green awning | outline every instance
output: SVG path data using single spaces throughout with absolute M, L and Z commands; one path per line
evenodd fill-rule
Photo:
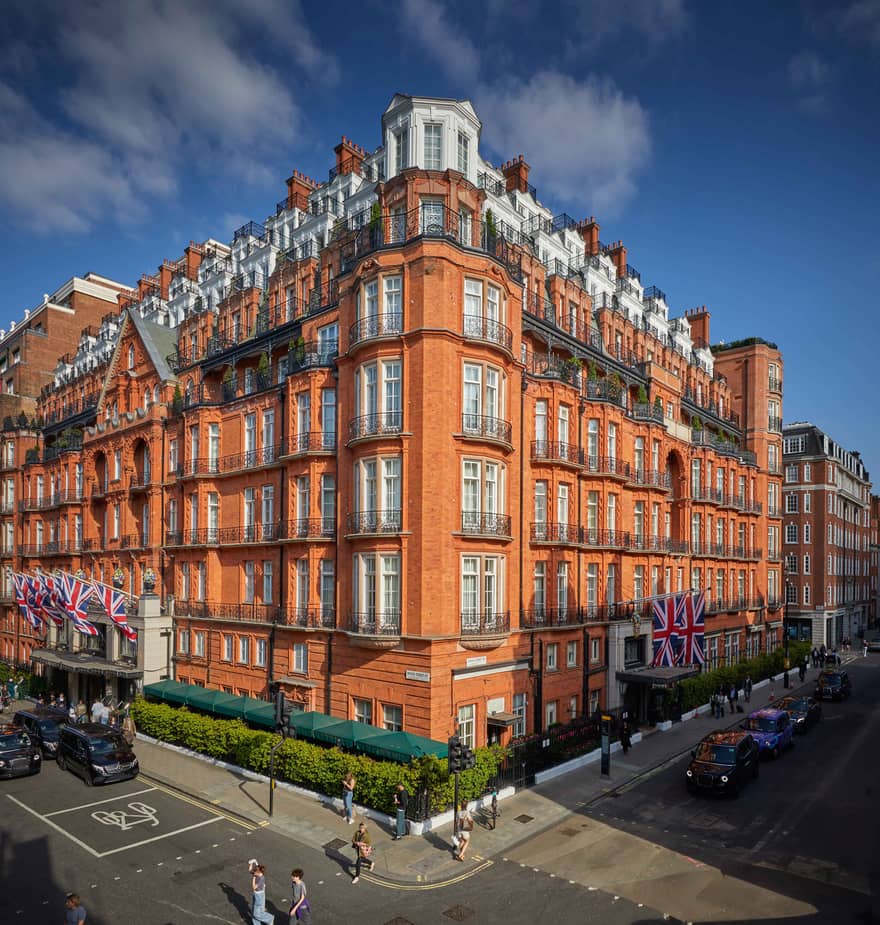
M 245 707 L 250 698 L 237 695 L 230 695 L 230 699 L 217 702 L 211 711 L 217 715 L 230 718 L 241 719 Z
M 361 748 L 361 743 L 371 738 L 385 734 L 388 730 L 352 720 L 345 720 L 323 726 L 312 731 L 309 737 L 319 741 L 346 748 Z
M 339 722 L 339 718 L 326 714 L 315 711 L 305 711 L 291 714 L 290 725 L 294 727 L 297 734 L 305 738 L 311 738 L 314 730 L 330 725 L 335 724 Z
M 231 701 L 237 701 L 243 699 L 234 695 L 218 689 L 211 689 L 194 686 L 194 689 L 186 693 L 186 705 L 210 712 L 216 712 L 221 704 L 227 704 Z
M 383 730 L 381 735 L 369 738 L 359 747 L 364 752 L 378 758 L 397 761 L 401 760 L 406 761 L 427 755 L 431 755 L 441 758 L 446 758 L 448 754 L 448 747 L 446 743 L 434 740 L 404 731 L 391 732 Z
M 244 698 L 248 701 L 245 705 L 241 714 L 246 721 L 250 722 L 273 729 L 275 726 L 275 715 L 274 704 L 250 698 Z
M 182 705 L 186 704 L 186 695 L 189 689 L 196 686 L 181 683 L 170 679 L 166 679 L 149 685 L 145 685 L 143 691 L 146 696 L 150 696 L 171 703 Z

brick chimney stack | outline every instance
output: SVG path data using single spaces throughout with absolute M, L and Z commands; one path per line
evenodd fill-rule
M 592 256 L 598 254 L 599 250 L 599 235 L 600 227 L 593 216 L 578 223 L 577 228 L 585 243 L 585 256 Z
M 695 345 L 699 347 L 708 347 L 710 344 L 709 326 L 710 318 L 710 314 L 705 306 L 695 308 L 685 311 L 685 318 L 689 321 L 691 338 Z
M 192 280 L 196 280 L 198 275 L 198 270 L 203 258 L 204 250 L 202 246 L 195 241 L 191 241 L 184 251 L 185 255 L 186 277 Z
M 627 261 L 627 252 L 625 247 L 620 240 L 609 246 L 607 251 L 608 255 L 616 265 L 618 278 L 624 278 L 626 275 Z
M 515 158 L 510 160 L 502 165 L 501 169 L 506 179 L 506 191 L 511 192 L 517 190 L 524 193 L 528 193 L 528 179 L 530 170 L 530 166 L 525 162 L 522 153 Z
M 337 175 L 361 174 L 362 166 L 366 153 L 365 149 L 343 136 L 342 140 L 334 149 L 336 156 L 336 167 Z
M 305 211 L 304 201 L 308 198 L 309 194 L 317 188 L 318 184 L 311 178 L 294 169 L 292 176 L 287 179 L 288 199 L 288 208 L 297 207 Z

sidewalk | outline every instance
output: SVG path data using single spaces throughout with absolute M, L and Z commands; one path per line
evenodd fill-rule
M 439 825 L 422 835 L 411 835 L 399 841 L 391 841 L 395 825 L 390 817 L 355 805 L 356 821 L 366 819 L 374 845 L 375 873 L 371 876 L 397 883 L 435 883 L 476 869 L 485 858 L 501 855 L 588 804 L 687 753 L 706 733 L 718 728 L 730 728 L 740 723 L 748 712 L 768 704 L 771 687 L 775 699 L 798 692 L 811 694 L 818 671 L 811 668 L 803 685 L 798 682 L 797 671 L 791 671 L 792 688 L 784 690 L 781 675 L 772 686 L 766 681 L 755 684 L 749 705 L 740 700 L 745 712 L 714 720 L 704 707 L 694 719 L 674 724 L 669 731 L 650 731 L 637 741 L 625 758 L 615 744 L 609 777 L 601 778 L 598 760 L 517 793 L 500 802 L 501 814 L 493 831 L 488 817 L 479 810 L 474 812 L 476 826 L 471 839 L 471 852 L 465 864 L 453 860 L 451 848 L 452 821 L 432 820 Z M 139 735 L 135 745 L 143 775 L 257 824 L 266 825 L 313 848 L 354 860 L 350 844 L 354 829 L 339 815 L 340 798 L 329 799 L 280 782 L 275 791 L 273 817 L 268 819 L 269 787 L 266 778 L 209 760 Z

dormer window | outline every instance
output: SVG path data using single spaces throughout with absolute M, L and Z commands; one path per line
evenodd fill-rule
M 129 345 L 128 352 L 128 369 L 133 371 L 135 364 L 135 353 L 133 345 Z
M 435 123 L 428 123 L 424 125 L 424 165 L 425 169 L 434 170 L 438 170 L 442 169 L 442 125 Z

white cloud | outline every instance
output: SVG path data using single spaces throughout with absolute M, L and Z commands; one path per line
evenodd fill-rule
M 521 151 L 536 170 L 538 184 L 562 202 L 576 203 L 589 211 L 611 215 L 619 213 L 623 205 L 636 191 L 635 176 L 650 158 L 651 144 L 647 114 L 636 100 L 626 98 L 611 80 L 591 77 L 581 81 L 555 71 L 545 71 L 534 75 L 527 83 L 507 81 L 502 85 L 481 88 L 476 100 L 489 146 L 508 157 Z
M 590 4 L 579 0 L 566 0 L 571 12 L 564 12 L 561 18 L 567 25 L 566 40 L 574 46 L 592 50 L 604 42 L 621 34 L 636 35 L 654 45 L 658 45 L 683 33 L 690 24 L 690 17 L 686 9 L 684 0 L 591 0 Z
M 328 83 L 339 79 L 336 60 L 317 46 L 296 0 L 135 0 L 95 0 L 88 4 L 58 5 L 36 0 L 22 14 L 18 46 L 27 46 L 36 59 L 55 64 L 55 73 L 71 77 L 54 90 L 59 110 L 36 113 L 30 101 L 32 134 L 14 139 L 18 148 L 25 147 L 45 159 L 52 144 L 59 149 L 52 160 L 84 161 L 83 152 L 92 152 L 97 169 L 89 188 L 93 206 L 74 218 L 84 205 L 78 191 L 59 183 L 51 202 L 45 194 L 53 182 L 34 171 L 13 189 L 8 172 L 0 178 L 0 196 L 26 213 L 46 212 L 48 225 L 62 228 L 89 227 L 104 205 L 112 211 L 125 189 L 128 199 L 170 195 L 177 189 L 179 173 L 187 163 L 249 182 L 264 182 L 273 177 L 265 162 L 280 149 L 295 146 L 303 117 L 294 87 L 303 85 L 290 72 Z M 78 162 L 79 175 L 88 174 L 86 163 Z M 19 160 L 14 150 L 6 149 L 4 157 Z M 44 10 L 45 17 L 35 16 L 35 8 Z M 35 23 L 45 31 L 38 37 Z M 104 187 L 98 181 L 106 170 Z
M 813 114 L 820 114 L 827 111 L 830 106 L 829 86 L 833 80 L 833 73 L 829 64 L 815 52 L 808 50 L 802 50 L 790 58 L 788 66 L 788 81 L 797 96 L 797 107 L 803 111 Z
M 472 84 L 476 81 L 481 56 L 466 34 L 465 30 L 450 23 L 441 4 L 432 0 L 404 0 L 402 7 L 402 26 L 408 35 L 416 38 L 427 51 L 451 78 L 464 85 Z

